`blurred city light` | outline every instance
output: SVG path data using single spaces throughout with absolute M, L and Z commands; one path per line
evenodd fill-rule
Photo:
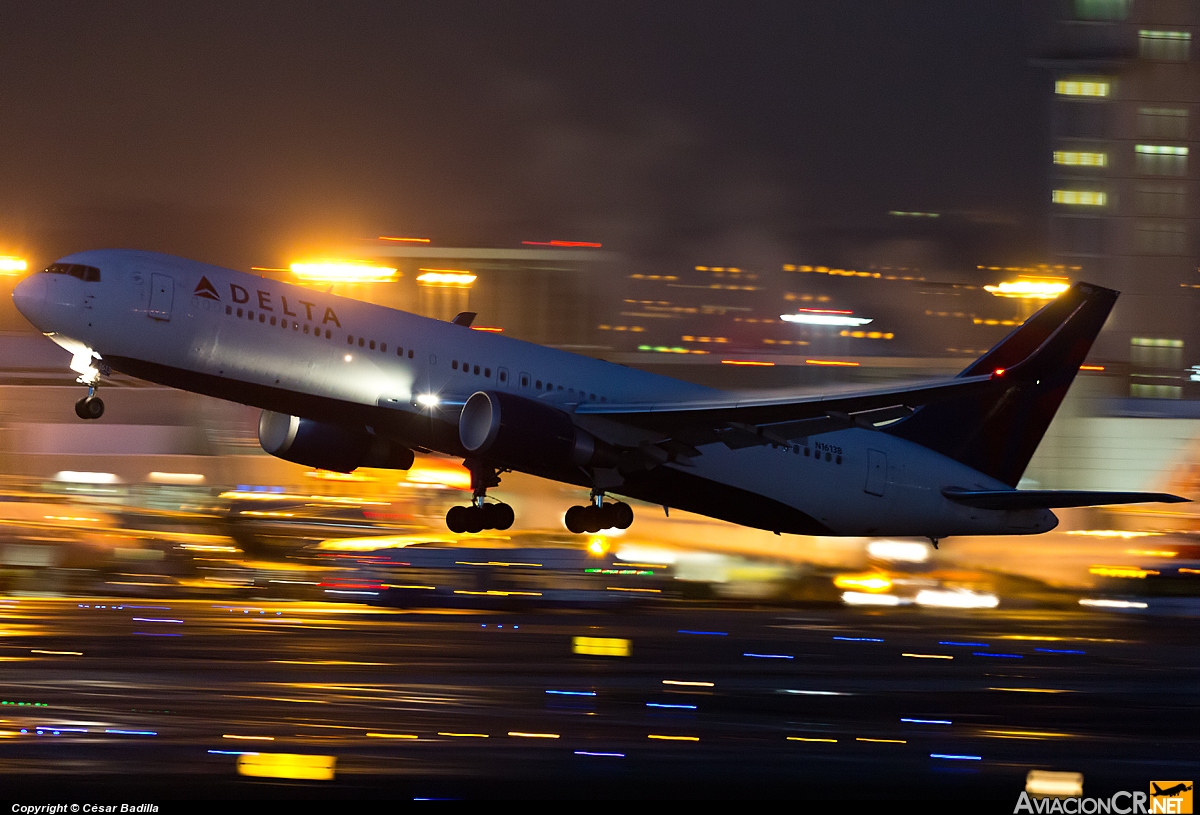
M 397 278 L 398 269 L 364 261 L 333 260 L 318 260 L 291 263 L 290 269 L 296 277 L 306 282 L 339 283 L 358 283 L 389 282 Z
M 873 322 L 873 318 L 854 317 L 852 311 L 817 309 L 798 309 L 799 313 L 780 315 L 780 319 L 786 322 L 811 325 L 836 326 L 862 326 Z
M 471 474 L 464 466 L 451 462 L 444 462 L 433 460 L 425 460 L 406 471 L 405 479 L 409 483 L 424 486 L 450 487 L 456 489 L 471 489 Z
M 1061 798 L 1078 797 L 1083 795 L 1083 774 L 1074 772 L 1065 772 L 1042 770 L 1032 770 L 1027 773 L 1025 791 L 1030 795 Z
M 573 653 L 585 655 L 610 656 L 627 657 L 631 655 L 631 643 L 629 639 L 576 636 L 572 640 L 572 649 Z
M 377 240 L 386 241 L 399 242 L 418 243 L 427 244 L 432 241 L 428 238 L 405 237 L 389 236 L 379 236 Z
M 887 575 L 877 572 L 875 573 L 853 574 L 843 574 L 835 576 L 833 583 L 837 588 L 872 593 L 882 593 L 891 589 L 893 584 Z
M 886 594 L 875 594 L 851 591 L 846 591 L 841 594 L 842 601 L 848 605 L 859 606 L 899 606 L 902 599 L 894 595 Z
M 441 269 L 420 269 L 420 273 L 416 279 L 419 285 L 430 286 L 459 287 L 463 288 L 471 286 L 477 278 L 475 274 L 465 270 Z
M 118 484 L 120 480 L 114 473 L 63 470 L 55 474 L 54 479 L 59 482 L 85 484 Z
M 995 594 L 975 592 L 966 589 L 933 590 L 927 589 L 919 592 L 914 601 L 921 606 L 956 608 L 996 608 L 1000 602 Z
M 1069 289 L 1069 283 L 1061 280 L 1034 280 L 1022 279 L 1022 280 L 1002 282 L 996 285 L 984 285 L 984 289 L 995 296 L 1000 297 L 1023 299 L 1048 300 L 1053 299 Z
M 522 241 L 522 245 L 544 246 L 570 248 L 601 248 L 602 244 L 598 242 L 552 240 L 550 241 Z
M 867 552 L 872 557 L 884 560 L 918 563 L 927 561 L 930 555 L 930 549 L 926 544 L 912 541 L 882 540 L 868 542 Z
M 22 258 L 14 256 L 0 256 L 0 275 L 5 275 L 18 274 L 27 271 L 28 265 L 27 261 Z
M 268 753 L 246 752 L 237 757 L 237 773 L 243 776 L 303 780 L 333 780 L 335 776 L 336 757 L 332 756 L 303 754 Z
M 1140 601 L 1131 601 L 1104 599 L 1083 598 L 1078 601 L 1079 605 L 1092 607 L 1126 609 L 1144 609 L 1148 608 L 1148 604 Z

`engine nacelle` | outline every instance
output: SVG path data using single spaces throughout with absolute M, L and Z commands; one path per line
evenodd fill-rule
M 574 425 L 569 414 L 551 405 L 516 395 L 494 391 L 481 391 L 473 394 L 464 405 L 459 422 L 460 442 L 470 453 L 485 456 L 490 460 L 519 467 L 527 466 L 572 464 L 582 466 L 615 467 L 618 452 L 606 443 Z
M 370 433 L 364 428 L 358 430 L 264 410 L 260 418 L 258 432 L 260 444 L 264 451 L 282 459 L 311 467 L 339 472 L 350 472 L 361 466 L 395 469 L 408 469 L 414 462 L 414 451 L 380 436 Z

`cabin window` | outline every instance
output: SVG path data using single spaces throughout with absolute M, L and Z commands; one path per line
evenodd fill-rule
M 369 342 L 369 346 L 370 350 L 375 350 L 376 348 L 376 341 L 374 340 L 370 340 Z
M 477 376 L 480 372 L 480 367 L 479 365 L 475 365 L 473 369 L 473 373 Z
M 331 339 L 332 335 L 332 334 L 331 330 L 327 329 L 325 331 L 325 338 L 327 339 Z
M 254 319 L 254 313 L 252 310 L 247 312 L 249 321 L 253 321 Z
M 842 465 L 842 457 L 843 456 L 839 455 L 836 458 L 836 464 L 840 465 L 841 463 Z
M 452 369 L 457 370 L 458 368 L 458 361 L 456 360 L 452 360 Z
M 258 316 L 258 321 L 261 323 L 265 323 L 266 319 L 266 315 L 265 314 L 260 312 Z
M 306 323 L 303 328 L 303 333 L 307 335 L 308 334 L 310 333 L 309 327 L 310 326 Z
M 563 391 L 564 389 L 564 387 L 560 385 L 559 385 L 557 389 L 559 391 Z
M 398 346 L 396 349 L 396 353 L 398 357 L 403 357 L 403 347 Z
M 380 348 L 381 352 L 386 352 L 387 348 L 387 344 L 385 343 L 381 343 Z
M 811 454 L 810 448 L 806 447 L 805 446 L 803 453 L 805 457 L 809 457 Z
M 507 373 L 502 370 L 499 373 L 499 379 L 502 383 L 507 381 Z
M 522 374 L 520 380 L 521 387 L 529 387 L 529 378 L 527 374 Z
M 240 318 L 244 316 L 244 311 L 241 307 L 237 309 L 237 314 L 238 318 Z
M 535 384 L 535 388 L 537 389 L 541 389 L 542 387 L 542 382 L 541 380 L 537 380 Z
M 225 308 L 225 313 L 228 315 L 232 314 L 233 310 L 232 306 L 227 305 Z
M 597 396 L 593 393 L 589 393 L 588 397 L 590 401 L 596 401 Z
M 274 327 L 277 323 L 277 318 L 273 315 L 270 319 L 270 325 Z
M 484 376 L 490 378 L 491 374 L 490 368 L 484 368 Z
M 348 334 L 347 339 L 348 344 L 349 344 L 353 345 L 354 339 L 353 335 L 349 335 Z
M 407 354 L 408 358 L 411 359 L 414 357 L 414 353 L 413 349 L 409 349 L 408 353 Z
M 362 336 L 357 339 L 357 344 L 360 348 L 365 346 L 365 340 Z
M 828 452 L 826 452 L 824 457 L 826 462 L 831 462 L 832 458 L 831 454 Z

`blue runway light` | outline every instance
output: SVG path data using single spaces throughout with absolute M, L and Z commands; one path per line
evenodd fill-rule
M 575 691 L 557 690 L 545 690 L 546 694 L 570 696 L 589 696 L 593 697 L 598 694 L 595 692 Z
M 933 720 L 909 718 L 901 718 L 900 721 L 905 723 L 928 724 L 947 725 L 951 725 L 953 721 L 947 720 Z
M 646 707 L 674 709 L 681 709 L 696 710 L 697 706 L 693 705 L 679 704 L 655 703 L 646 703 Z
M 691 630 L 681 629 L 677 632 L 681 634 L 696 635 L 721 636 L 728 636 L 728 632 L 711 631 Z
M 949 754 L 931 753 L 929 757 L 933 758 L 951 760 L 969 760 L 978 761 L 982 760 L 982 756 Z
M 997 658 L 1018 659 L 1023 658 L 1023 655 L 988 652 L 972 652 L 976 656 Z
M 131 735 L 144 735 L 155 736 L 159 734 L 154 731 L 125 730 L 121 729 L 106 729 L 105 732 L 110 734 Z
M 1039 648 L 1035 648 L 1035 651 L 1045 653 L 1066 654 L 1083 655 L 1087 652 L 1081 650 L 1059 649 Z
M 833 636 L 832 640 L 843 641 L 868 642 L 884 642 L 884 640 L 880 638 L 858 637 L 853 637 Z
M 963 642 L 945 641 L 939 641 L 939 645 L 949 646 L 970 647 L 979 647 L 983 648 L 990 647 L 990 645 L 986 643 Z
M 791 655 L 771 654 L 747 653 L 749 652 L 743 654 L 743 656 L 753 658 L 780 659 L 785 659 L 790 660 L 795 658 Z
M 604 752 L 586 751 L 576 750 L 573 754 L 584 756 L 607 757 L 617 757 L 624 758 L 626 754 L 613 752 Z
M 260 755 L 257 752 L 243 751 L 211 750 L 206 751 L 210 754 L 229 755 Z

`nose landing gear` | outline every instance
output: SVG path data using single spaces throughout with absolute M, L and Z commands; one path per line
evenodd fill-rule
M 628 529 L 634 519 L 632 508 L 624 502 L 604 503 L 604 492 L 594 490 L 592 494 L 592 504 L 583 506 L 574 506 L 568 509 L 564 519 L 568 530 L 574 533 L 594 533 L 608 528 Z
M 96 390 L 96 386 L 89 386 L 89 392 L 87 396 L 80 399 L 75 403 L 75 411 L 78 417 L 85 420 L 93 420 L 98 419 L 103 415 L 105 407 L 103 402 L 99 396 L 95 395 Z

